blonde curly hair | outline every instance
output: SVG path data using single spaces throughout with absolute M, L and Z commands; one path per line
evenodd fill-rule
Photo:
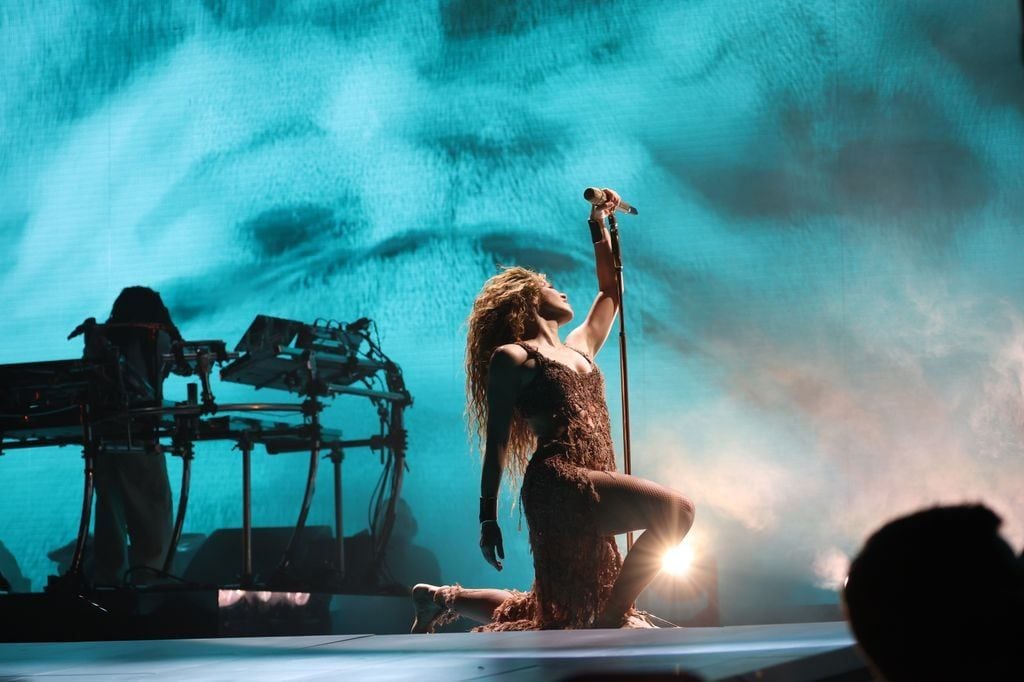
M 495 349 L 502 345 L 522 340 L 528 323 L 539 305 L 541 290 L 550 285 L 544 275 L 522 267 L 505 267 L 503 271 L 487 280 L 475 300 L 466 324 L 468 329 L 465 361 L 467 404 L 466 413 L 470 435 L 482 454 L 485 447 L 488 415 L 487 394 L 490 360 Z M 520 480 L 535 444 L 535 437 L 529 425 L 520 413 L 514 411 L 511 421 L 507 450 L 506 466 L 511 478 L 510 483 Z

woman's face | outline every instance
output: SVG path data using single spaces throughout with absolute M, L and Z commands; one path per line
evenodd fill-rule
M 562 293 L 556 289 L 549 283 L 545 282 L 541 291 L 538 312 L 542 318 L 556 321 L 560 327 L 573 319 L 574 313 L 572 308 L 569 304 L 566 294 Z

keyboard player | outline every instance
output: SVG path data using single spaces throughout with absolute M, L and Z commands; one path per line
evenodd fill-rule
M 172 536 L 172 500 L 165 456 L 154 433 L 154 424 L 136 421 L 105 437 L 97 455 L 95 467 L 94 585 L 122 585 L 129 567 L 133 568 L 131 581 L 137 583 L 152 579 L 162 567 Z M 117 350 L 128 406 L 134 408 L 163 404 L 162 384 L 169 371 L 162 361 L 164 355 L 171 352 L 173 342 L 181 337 L 159 293 L 147 287 L 133 286 L 124 289 L 116 299 L 106 324 L 86 336 L 86 360 Z

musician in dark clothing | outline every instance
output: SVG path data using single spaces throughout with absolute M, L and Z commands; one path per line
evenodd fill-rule
M 112 437 L 105 438 L 97 456 L 95 467 L 96 504 L 94 534 L 94 583 L 101 585 L 121 585 L 128 567 L 161 569 L 169 547 L 172 533 L 172 501 L 165 456 L 153 430 L 155 423 L 135 419 Z M 87 340 L 86 355 L 117 350 L 127 406 L 133 408 L 162 404 L 162 384 L 169 371 L 162 358 L 171 351 L 173 341 L 182 339 L 159 294 L 148 287 L 134 286 L 124 289 L 115 301 L 109 318 L 100 333 Z M 132 577 L 132 582 L 142 582 L 154 576 L 153 571 L 141 571 Z

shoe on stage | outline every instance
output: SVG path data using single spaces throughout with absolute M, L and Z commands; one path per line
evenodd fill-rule
M 647 612 L 643 611 L 631 611 L 627 616 L 620 628 L 623 629 L 657 629 L 660 627 L 654 623 Z

